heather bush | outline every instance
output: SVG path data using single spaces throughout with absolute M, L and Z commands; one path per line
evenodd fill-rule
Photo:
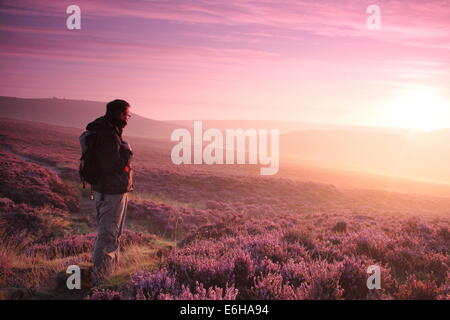
M 236 289 L 232 286 L 228 288 L 228 284 L 225 289 L 217 287 L 205 289 L 203 283 L 196 282 L 195 293 L 192 293 L 189 287 L 182 285 L 181 293 L 177 295 L 173 295 L 169 293 L 165 294 L 161 294 L 159 298 L 162 300 L 235 300 L 238 295 L 238 289 Z
M 266 257 L 275 262 L 283 262 L 287 260 L 287 256 L 285 248 L 280 242 L 276 236 L 272 234 L 267 234 L 263 235 L 259 235 L 252 238 L 247 238 L 243 244 L 243 248 L 248 252 L 254 260 L 258 261 Z
M 343 291 L 343 299 L 366 299 L 369 293 L 366 283 L 368 276 L 366 272 L 367 266 L 372 265 L 358 257 L 346 257 L 342 263 L 342 265 L 339 280 L 339 284 Z M 384 278 L 384 271 L 383 276 Z
M 181 282 L 188 285 L 192 288 L 195 286 L 195 283 L 199 278 L 205 286 L 210 287 L 214 286 L 223 287 L 228 283 L 231 283 L 233 279 L 233 272 L 234 268 L 233 261 L 227 257 L 223 257 L 219 260 L 217 256 L 211 257 L 189 255 L 185 255 L 174 253 L 167 258 L 167 265 L 170 272 L 177 275 L 177 279 Z
M 255 270 L 255 274 L 258 275 L 267 275 L 271 273 L 272 273 L 276 274 L 280 272 L 282 264 L 281 264 L 277 262 L 273 262 L 271 259 L 266 256 L 265 255 L 263 259 L 256 262 Z
M 255 299 L 262 300 L 299 300 L 304 298 L 304 297 L 300 289 L 295 289 L 288 283 L 284 282 L 283 277 L 279 274 L 270 273 L 266 275 L 261 275 L 256 278 L 254 286 L 251 289 L 251 293 Z
M 64 235 L 68 227 L 67 214 L 60 210 L 51 208 L 34 208 L 30 207 L 26 204 L 16 204 L 11 201 L 6 201 L 3 199 L 0 209 L 0 238 L 4 246 L 20 249 L 26 247 L 35 242 L 44 242 L 57 237 Z
M 193 242 L 197 240 L 209 239 L 210 240 L 217 240 L 225 236 L 236 235 L 237 231 L 233 226 L 226 223 L 219 223 L 215 224 L 208 224 L 200 227 L 196 230 L 190 233 L 177 244 L 181 247 L 184 247 Z
M 71 235 L 51 241 L 46 243 L 36 244 L 29 247 L 24 250 L 23 253 L 28 256 L 44 256 L 49 259 L 52 259 L 64 257 L 77 255 L 82 253 L 91 251 L 93 248 L 96 236 L 95 234 L 87 234 L 85 235 Z
M 143 169 L 139 180 L 142 186 L 149 192 L 182 202 L 191 203 L 203 203 L 211 208 L 217 209 L 225 203 L 235 206 L 239 203 L 251 205 L 267 205 L 265 212 L 269 213 L 273 211 L 273 204 L 283 210 L 290 210 L 299 208 L 299 203 L 307 203 L 313 205 L 319 203 L 326 203 L 331 202 L 341 195 L 335 186 L 309 183 L 302 183 L 287 179 L 267 179 L 257 176 L 213 174 L 209 172 L 183 173 L 174 170 L 156 168 L 150 171 Z M 326 193 L 326 198 L 322 197 Z
M 293 287 L 298 287 L 303 284 L 306 280 L 308 275 L 308 263 L 304 260 L 296 263 L 293 259 L 289 259 L 289 261 L 282 265 L 280 272 L 281 275 L 285 281 L 290 283 Z
M 449 242 L 450 242 L 450 232 L 448 228 L 449 227 L 440 227 L 437 233 L 438 237 L 442 238 L 444 241 Z
M 283 236 L 283 240 L 288 242 L 291 243 L 299 243 L 304 246 L 307 250 L 312 250 L 316 247 L 315 246 L 313 238 L 311 234 L 303 230 L 293 229 L 288 229 Z
M 79 254 L 92 251 L 94 247 L 96 236 L 96 234 L 92 233 L 91 234 L 79 235 L 71 235 L 45 243 L 33 245 L 25 249 L 23 253 L 28 256 L 38 256 L 36 255 L 44 256 L 48 259 L 52 259 L 78 255 Z M 153 243 L 155 239 L 155 236 L 150 234 L 125 230 L 120 239 L 121 250 L 123 250 L 128 247 L 135 244 L 142 245 L 149 245 Z
M 86 297 L 86 300 L 123 300 L 123 298 L 120 292 L 112 290 L 106 289 L 94 289 L 92 293 Z
M 143 271 L 133 274 L 131 277 L 129 285 L 129 292 L 132 298 L 143 300 L 154 300 L 158 299 L 160 295 L 168 294 L 177 295 L 181 293 L 181 289 L 179 285 L 178 285 L 174 276 L 170 274 L 168 270 L 163 269 L 155 273 L 152 273 L 148 271 Z
M 403 225 L 402 230 L 411 235 L 423 237 L 427 238 L 431 236 L 432 234 L 432 229 L 420 219 L 412 217 L 406 220 Z
M 239 298 L 244 299 L 249 298 L 249 290 L 253 282 L 255 274 L 255 265 L 249 254 L 242 251 L 239 251 L 234 258 L 233 265 L 234 265 L 233 269 L 234 281 L 236 287 L 239 291 Z
M 418 280 L 414 275 L 408 277 L 404 283 L 399 288 L 399 290 L 395 297 L 396 299 L 405 300 L 435 300 L 439 298 L 442 293 L 434 281 L 428 280 Z
M 11 208 L 14 206 L 14 201 L 10 200 L 12 199 L 2 197 L 1 199 L 0 197 L 0 210 L 2 210 L 2 212 Z
M 21 159 L 11 153 L 0 150 L 0 160 L 2 167 L 0 174 L 0 196 L 9 198 L 18 203 L 23 203 L 32 206 L 40 206 L 49 205 L 62 210 L 77 211 L 79 208 L 78 192 L 74 188 L 64 184 L 58 175 L 51 170 L 33 163 Z
M 9 276 L 11 273 L 11 268 L 10 257 L 5 250 L 0 249 L 0 287 L 6 286 L 7 281 Z
M 336 300 L 342 298 L 344 290 L 339 283 L 341 272 L 338 264 L 330 264 L 325 261 L 315 261 L 307 265 L 309 266 L 305 275 L 305 282 L 300 287 L 304 298 L 310 300 Z
M 226 230 L 226 221 L 235 219 L 235 215 L 230 213 L 227 209 L 223 210 L 216 209 L 213 211 L 210 209 L 203 209 L 184 207 L 176 207 L 165 204 L 161 204 L 151 201 L 143 201 L 139 203 L 130 200 L 128 212 L 130 218 L 139 219 L 148 221 L 149 231 L 172 239 L 180 239 L 184 237 L 184 242 L 188 242 L 195 239 L 199 239 L 214 235 L 208 235 L 205 225 L 222 223 L 224 229 L 221 231 L 231 233 L 232 229 Z M 197 232 L 199 226 L 204 227 L 203 229 Z M 185 236 L 190 234 L 190 238 Z
M 414 237 L 395 225 L 390 232 L 382 231 L 383 223 L 375 224 L 368 219 L 367 229 L 356 232 L 329 232 L 337 223 L 328 222 L 319 227 L 311 228 L 311 223 L 316 226 L 317 215 L 310 215 L 302 221 L 302 227 L 290 227 L 294 223 L 299 223 L 294 216 L 287 215 L 276 220 L 278 227 L 273 227 L 273 223 L 266 223 L 265 219 L 231 222 L 225 225 L 234 232 L 232 236 L 222 232 L 224 224 L 210 224 L 189 235 L 181 241 L 183 248 L 179 253 L 183 258 L 167 259 L 173 275 L 192 290 L 195 279 L 206 279 L 207 285 L 219 283 L 222 287 L 232 279 L 239 292 L 238 299 L 244 299 L 262 297 L 294 299 L 392 299 L 399 291 L 397 282 L 415 270 L 422 279 L 432 279 L 438 287 L 443 287 L 447 275 L 448 265 L 444 254 L 431 250 L 436 245 L 424 236 Z M 382 267 L 382 290 L 368 290 L 366 284 L 368 276 L 366 272 L 368 266 L 375 264 Z M 224 275 L 219 282 L 212 281 L 221 265 Z M 232 263 L 222 263 L 224 256 L 230 257 L 232 251 L 236 253 Z M 409 251 L 403 246 L 414 244 L 414 248 Z M 319 217 L 329 219 L 332 215 L 328 214 Z M 351 224 L 358 229 L 361 222 Z M 391 217 L 386 217 L 386 223 L 390 222 Z M 348 216 L 345 221 L 351 221 L 352 217 Z M 190 270 L 186 265 L 193 266 Z
M 309 251 L 302 245 L 298 243 L 288 243 L 290 244 L 286 244 L 286 254 L 288 259 L 293 260 L 296 262 L 300 262 L 304 260 L 305 259 L 310 259 L 312 255 L 310 251 Z
M 387 242 L 387 238 L 379 233 L 364 231 L 365 232 L 356 233 L 352 235 L 349 239 L 354 245 L 355 250 L 357 254 L 364 255 L 369 258 L 380 261 L 382 260 L 386 251 Z
M 191 286 L 178 282 L 174 276 L 166 269 L 162 269 L 156 273 L 151 273 L 147 271 L 143 271 L 132 275 L 128 289 L 130 297 L 140 300 L 235 300 L 238 294 L 238 290 L 227 284 L 225 286 L 225 290 L 217 286 L 205 288 L 203 283 L 195 282 L 191 291 Z
M 347 222 L 345 221 L 339 221 L 333 226 L 332 231 L 337 232 L 346 232 L 347 230 Z
M 424 278 L 426 277 L 435 280 L 440 285 L 448 280 L 447 275 L 449 268 L 449 263 L 448 258 L 441 254 L 435 253 L 428 253 L 411 248 L 398 248 L 395 250 L 390 250 L 386 255 L 386 262 L 390 265 L 397 276 L 403 279 L 411 274 L 416 274 Z

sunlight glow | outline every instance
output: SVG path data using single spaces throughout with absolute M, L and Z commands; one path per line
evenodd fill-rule
M 441 97 L 434 89 L 420 87 L 419 88 L 406 90 L 403 92 L 395 99 L 388 104 L 388 109 L 390 125 L 398 127 L 428 131 L 445 127 L 450 115 L 450 103 Z

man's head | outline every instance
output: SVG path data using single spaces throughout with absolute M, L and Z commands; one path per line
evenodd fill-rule
M 114 124 L 122 128 L 126 126 L 129 118 L 131 117 L 130 107 L 129 103 L 124 100 L 117 99 L 112 101 L 107 104 L 106 112 L 106 116 L 108 120 L 109 120 Z

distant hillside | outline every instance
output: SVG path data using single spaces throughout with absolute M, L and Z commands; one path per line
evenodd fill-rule
M 24 120 L 36 121 L 69 127 L 84 128 L 86 124 L 105 113 L 105 102 L 99 102 L 79 100 L 57 99 L 29 99 L 9 97 L 0 97 L 0 117 L 5 117 Z M 180 126 L 146 118 L 134 114 L 127 128 L 127 135 L 169 140 L 172 131 Z
M 450 183 L 450 129 L 435 130 L 431 132 L 413 131 L 391 128 L 347 126 L 278 121 L 254 120 L 203 120 L 205 129 L 213 127 L 218 129 L 235 128 L 279 128 L 281 132 L 280 143 L 281 162 L 288 157 L 310 161 L 321 167 L 356 170 L 377 174 L 445 183 Z M 28 99 L 5 97 L 0 97 L 0 117 L 4 117 L 42 122 L 67 127 L 84 128 L 86 124 L 104 113 L 105 103 L 99 102 L 57 99 Z M 169 137 L 174 129 L 182 127 L 191 128 L 194 123 L 190 120 L 158 121 L 142 117 L 134 114 L 126 131 L 126 135 L 169 141 Z
M 281 134 L 295 131 L 316 130 L 338 130 L 355 131 L 378 132 L 401 133 L 406 131 L 398 128 L 378 127 L 364 126 L 348 125 L 330 124 L 306 122 L 283 121 L 271 120 L 211 120 L 197 119 L 202 121 L 204 128 L 216 128 L 222 130 L 229 128 L 238 128 L 247 129 L 251 128 L 258 129 L 279 129 Z M 178 125 L 189 128 L 193 127 L 193 120 L 163 120 L 164 122 Z
M 445 139 L 450 130 L 441 130 L 434 132 L 417 132 L 406 134 L 384 133 L 357 131 L 335 131 L 312 130 L 286 133 L 280 137 L 280 154 L 289 155 L 301 159 L 315 162 L 321 165 L 338 168 L 354 169 L 367 172 L 385 175 L 447 183 L 450 183 L 450 148 L 449 139 Z
M 40 163 L 44 163 L 62 170 L 64 178 L 78 180 L 78 162 L 80 154 L 80 149 L 78 137 L 82 130 L 76 128 L 51 125 L 40 122 L 0 118 L 0 149 L 17 154 L 28 159 L 34 159 Z M 300 161 L 289 157 L 281 156 L 279 173 L 271 178 L 287 178 L 304 182 L 308 181 L 334 185 L 339 188 L 352 189 L 374 189 L 410 193 L 416 193 L 448 197 L 450 193 L 450 185 L 428 183 L 404 179 L 390 178 L 380 175 L 371 175 L 360 172 L 320 167 L 317 162 Z M 260 165 L 233 165 L 229 166 L 193 165 L 178 166 L 171 163 L 170 154 L 173 143 L 161 140 L 141 138 L 124 135 L 131 144 L 135 153 L 134 162 L 137 170 L 136 179 L 144 172 L 165 172 L 170 171 L 185 175 L 204 173 L 208 172 L 214 175 L 224 174 L 250 176 L 259 176 Z

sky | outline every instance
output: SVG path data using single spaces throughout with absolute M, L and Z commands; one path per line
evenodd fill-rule
M 130 102 L 135 113 L 154 119 L 235 119 L 282 120 L 342 124 L 411 127 L 427 130 L 450 127 L 450 0 L 425 1 L 421 0 L 338 0 L 262 0 L 258 1 L 236 0 L 161 1 L 143 0 L 122 1 L 114 0 L 74 0 L 68 1 L 0 0 L 0 72 L 0 95 L 23 97 L 54 97 L 100 101 L 122 98 Z M 73 4 L 81 8 L 81 30 L 67 30 L 67 7 Z M 374 3 L 380 8 L 380 29 L 372 30 L 367 27 L 367 8 Z

